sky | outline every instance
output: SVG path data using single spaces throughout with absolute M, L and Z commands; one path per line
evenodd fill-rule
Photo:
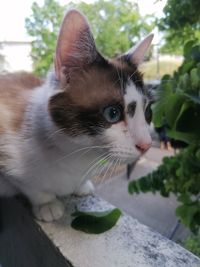
M 5 40 L 10 41 L 20 41 L 27 40 L 27 36 L 26 31 L 24 26 L 25 22 L 24 22 L 26 17 L 30 16 L 31 12 L 31 6 L 34 1 L 42 5 L 44 0 L 0 0 L 0 42 Z M 162 10 L 167 0 L 138 0 L 139 9 L 142 15 L 153 14 L 157 17 L 162 17 Z M 65 0 L 57 0 L 62 4 L 66 4 L 71 1 Z M 91 0 L 85 0 L 85 2 L 94 2 Z

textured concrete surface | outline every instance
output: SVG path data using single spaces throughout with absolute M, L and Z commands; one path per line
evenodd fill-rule
M 178 204 L 176 200 L 176 197 L 172 195 L 168 198 L 161 197 L 159 193 L 155 195 L 151 193 L 142 194 L 136 195 L 130 195 L 127 190 L 128 186 L 128 182 L 126 178 L 126 172 L 124 171 L 116 176 L 109 179 L 105 182 L 99 184 L 97 187 L 96 193 L 102 198 L 116 206 L 122 209 L 134 218 L 138 219 L 142 223 L 150 227 L 156 231 L 169 238 L 177 222 L 177 218 L 175 214 L 175 210 Z M 157 168 L 161 162 L 164 156 L 170 156 L 174 153 L 164 150 L 164 151 L 157 148 L 151 148 L 147 154 L 137 163 L 133 171 L 131 176 L 131 180 L 135 180 Z M 183 225 L 180 225 L 176 233 L 173 237 L 173 240 L 178 241 L 186 237 L 189 232 Z
M 62 199 L 66 207 L 66 212 L 64 218 L 55 223 L 41 223 L 42 228 L 53 241 L 56 246 L 58 246 L 61 251 L 72 263 L 76 267 L 162 267 L 200 267 L 200 259 L 173 242 L 169 240 L 145 226 L 141 224 L 136 220 L 125 214 L 121 217 L 116 226 L 109 231 L 99 235 L 90 235 L 75 230 L 70 227 L 70 215 L 76 206 L 80 209 L 89 211 L 106 210 L 113 207 L 112 205 L 97 197 L 87 196 L 89 197 L 77 198 L 68 198 Z

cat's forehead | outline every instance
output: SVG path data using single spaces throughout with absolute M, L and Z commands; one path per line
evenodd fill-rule
M 123 95 L 123 90 L 122 86 L 120 82 L 120 78 L 117 73 L 113 68 L 108 68 L 107 66 L 104 68 L 100 67 L 93 67 L 87 70 L 76 73 L 71 77 L 71 85 L 68 91 L 72 100 L 79 106 L 89 107 L 94 104 L 98 106 L 104 103 L 112 101 L 117 102 L 122 101 Z
M 71 88 L 68 92 L 73 102 L 80 106 L 88 107 L 96 105 L 97 107 L 103 105 L 114 103 L 122 103 L 126 104 L 127 103 L 134 98 L 136 102 L 143 93 L 143 83 L 142 76 L 136 67 L 131 67 L 126 64 L 121 65 L 118 61 L 114 61 L 98 66 L 94 66 L 86 71 L 81 71 L 74 73 L 71 77 Z M 126 101 L 124 103 L 124 98 Z
M 128 83 L 127 83 L 126 87 L 126 91 L 124 95 L 124 97 L 125 105 L 127 106 L 132 103 L 134 102 L 139 103 L 143 102 L 145 98 L 144 99 L 144 95 L 141 92 L 141 91 L 136 88 L 135 84 L 131 81 Z
M 135 87 L 141 91 L 141 93 L 146 93 L 143 91 L 144 87 L 143 78 L 143 74 L 139 71 L 137 66 L 130 62 L 128 58 L 124 56 L 117 58 L 110 60 L 110 61 L 113 66 L 122 77 L 124 80 L 125 78 L 126 85 L 130 83 L 131 82 L 133 83 Z

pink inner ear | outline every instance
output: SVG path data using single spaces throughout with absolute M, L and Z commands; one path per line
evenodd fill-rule
M 66 15 L 61 26 L 60 32 L 58 38 L 56 50 L 55 61 L 55 69 L 57 78 L 60 79 L 61 71 L 64 66 L 67 72 L 71 67 L 80 67 L 84 65 L 84 63 L 91 62 L 94 58 L 94 49 L 95 45 L 91 34 L 89 25 L 85 17 L 81 13 L 76 10 L 70 10 Z
M 55 71 L 57 79 L 61 78 L 60 77 L 60 75 L 61 63 L 59 57 L 57 54 L 57 51 L 54 59 L 54 63 Z

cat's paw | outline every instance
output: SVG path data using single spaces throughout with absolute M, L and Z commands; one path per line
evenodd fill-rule
M 94 193 L 95 189 L 93 183 L 89 180 L 88 180 L 83 184 L 82 184 L 80 188 L 75 192 L 75 195 L 79 196 L 92 195 Z
M 64 205 L 58 199 L 54 199 L 54 200 L 48 203 L 42 205 L 36 206 L 34 206 L 33 211 L 35 216 L 38 220 L 48 222 L 52 222 L 52 221 L 60 219 L 63 216 L 64 212 Z

